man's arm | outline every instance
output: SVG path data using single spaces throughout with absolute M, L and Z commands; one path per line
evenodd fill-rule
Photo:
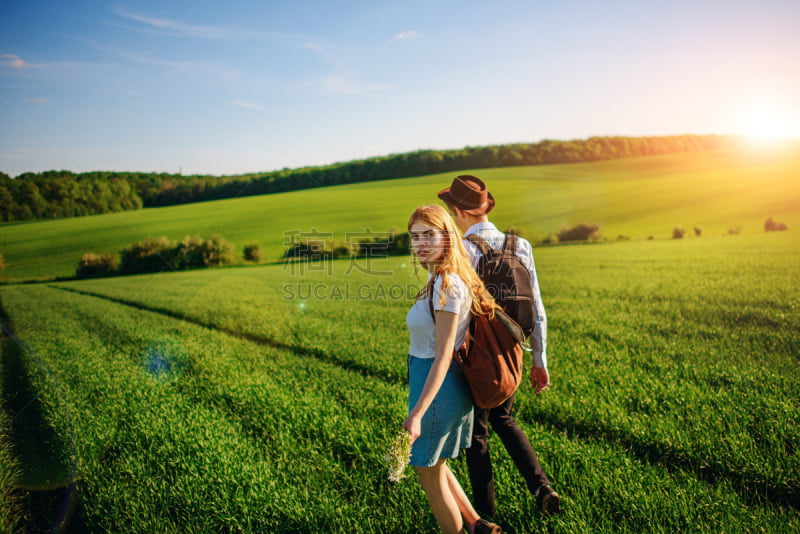
M 532 287 L 534 312 L 535 312 L 534 327 L 529 339 L 530 345 L 533 355 L 534 367 L 541 367 L 546 369 L 547 365 L 546 352 L 547 328 L 547 319 L 545 309 L 543 304 L 531 246 L 527 240 L 519 239 L 516 251 L 529 273 Z
M 533 367 L 531 373 L 531 384 L 537 395 L 550 385 L 549 373 L 547 367 L 546 349 L 547 329 L 547 320 L 537 276 L 531 246 L 527 240 L 519 240 L 517 253 L 522 259 L 530 275 L 533 292 L 533 303 L 535 315 L 534 322 L 534 327 L 529 340 L 533 358 Z
M 535 314 L 534 327 L 529 339 L 530 350 L 533 358 L 533 367 L 531 375 L 532 385 L 537 394 L 549 386 L 549 373 L 547 369 L 546 348 L 547 318 L 542 301 L 532 253 L 532 248 L 529 242 L 523 239 L 518 239 L 516 252 L 530 274 L 533 291 L 534 307 Z M 477 246 L 467 239 L 463 239 L 463 243 L 474 269 L 476 269 L 481 254 Z

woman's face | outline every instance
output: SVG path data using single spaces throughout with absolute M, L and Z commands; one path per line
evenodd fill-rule
M 444 256 L 447 240 L 445 233 L 423 222 L 419 221 L 412 224 L 410 231 L 411 243 L 411 247 L 413 252 L 423 266 L 427 269 L 429 264 L 434 263 L 441 260 Z

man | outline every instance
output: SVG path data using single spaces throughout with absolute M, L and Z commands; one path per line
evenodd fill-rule
M 485 409 L 475 407 L 473 436 L 471 446 L 467 451 L 467 459 L 476 511 L 491 517 L 495 516 L 495 491 L 488 442 L 488 424 L 500 438 L 530 490 L 535 497 L 539 508 L 544 513 L 556 513 L 560 511 L 560 497 L 550 487 L 550 481 L 540 465 L 527 437 L 517 424 L 512 415 L 514 395 L 497 408 Z M 465 238 L 473 233 L 481 237 L 494 249 L 502 248 L 507 237 L 488 220 L 488 214 L 496 205 L 484 182 L 475 176 L 461 175 L 454 179 L 451 186 L 439 192 L 438 197 L 446 203 L 456 224 L 464 234 L 464 245 L 471 259 L 473 267 L 477 267 L 481 254 L 477 246 Z M 534 329 L 530 336 L 530 343 L 534 364 L 531 375 L 532 385 L 537 395 L 550 384 L 546 361 L 546 316 L 542 301 L 530 243 L 526 239 L 518 238 L 515 253 L 529 272 L 533 291 L 535 318 Z

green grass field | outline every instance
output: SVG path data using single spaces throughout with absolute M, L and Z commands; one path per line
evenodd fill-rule
M 297 265 L 273 265 L 0 287 L 0 302 L 16 336 L 3 340 L 2 381 L 7 440 L 23 471 L 14 486 L 0 489 L 21 523 L 45 529 L 68 511 L 70 532 L 436 532 L 435 523 L 414 475 L 392 487 L 386 482 L 385 449 L 406 416 L 405 362 L 408 340 L 404 319 L 419 280 L 406 257 Z M 564 502 L 563 515 L 542 517 L 499 441 L 491 440 L 498 487 L 498 520 L 507 532 L 797 532 L 800 528 L 800 292 L 800 240 L 790 232 L 536 248 L 535 255 L 549 322 L 549 364 L 554 387 L 536 398 L 525 384 L 518 393 L 515 412 Z M 451 465 L 468 489 L 463 456 Z
M 492 217 L 502 229 L 514 225 L 535 242 L 564 227 L 582 223 L 598 223 L 604 236 L 612 241 L 621 235 L 634 239 L 670 238 L 674 227 L 681 224 L 691 234 L 694 226 L 701 226 L 704 235 L 725 235 L 730 227 L 741 226 L 744 233 L 762 232 L 765 219 L 771 216 L 796 228 L 800 225 L 800 152 L 712 151 L 581 164 L 516 167 L 470 171 L 486 179 L 499 205 Z M 309 232 L 314 228 L 343 242 L 348 232 L 384 232 L 395 226 L 403 230 L 410 212 L 421 203 L 437 203 L 436 192 L 450 184 L 455 173 L 375 182 L 263 196 L 259 196 L 71 219 L 0 225 L 0 251 L 8 267 L 3 275 L 10 280 L 37 279 L 73 276 L 77 262 L 85 252 L 113 253 L 144 238 L 164 235 L 176 241 L 188 236 L 220 234 L 236 245 L 239 257 L 245 244 L 258 242 L 268 263 L 281 257 L 293 232 Z
M 8 335 L 0 337 L 0 531 L 44 532 L 65 521 L 69 532 L 436 532 L 436 525 L 414 475 L 391 487 L 383 454 L 407 413 L 405 315 L 421 282 L 408 257 L 356 259 L 282 265 L 279 261 L 292 231 L 328 233 L 341 242 L 349 232 L 401 230 L 414 206 L 436 202 L 436 192 L 452 181 L 447 174 L 81 218 L 0 226 L 0 251 L 9 267 L 3 274 L 12 280 L 41 279 L 41 283 L 0 285 L 0 318 Z M 534 252 L 548 318 L 548 360 L 554 387 L 536 398 L 526 384 L 518 391 L 515 412 L 564 502 L 562 516 L 542 517 L 499 441 L 491 440 L 498 488 L 498 520 L 507 532 L 800 532 L 800 236 L 800 153 L 708 152 L 593 163 L 479 170 L 499 204 L 493 219 L 501 228 L 514 225 L 533 241 L 580 222 L 599 223 L 609 241 L 626 235 L 631 241 L 537 248 Z M 220 234 L 240 247 L 255 240 L 264 248 L 264 265 L 65 282 L 83 252 L 114 252 L 147 236 L 176 238 Z M 763 222 L 770 216 L 791 226 L 788 232 L 764 233 Z M 451 465 L 468 490 L 463 456 Z M 693 237 L 669 239 L 678 224 Z M 726 235 L 733 226 L 743 227 L 741 235 Z M 702 238 L 691 235 L 693 226 L 703 227 Z

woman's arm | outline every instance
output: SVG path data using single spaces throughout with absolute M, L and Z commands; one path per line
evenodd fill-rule
M 452 360 L 458 323 L 458 315 L 449 311 L 437 310 L 435 316 L 436 356 L 418 400 L 402 427 L 410 433 L 412 442 L 420 435 L 420 423 L 423 416 L 438 392 L 443 382 Z

